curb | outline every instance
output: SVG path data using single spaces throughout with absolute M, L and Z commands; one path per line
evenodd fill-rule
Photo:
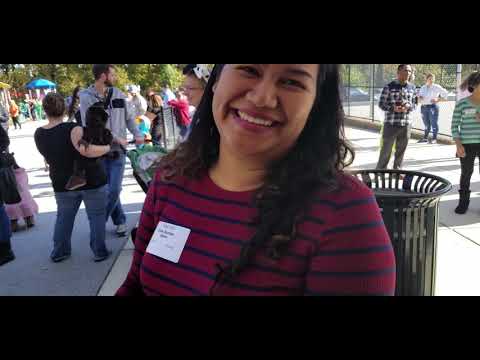
M 345 116 L 345 125 L 348 126 L 355 127 L 361 129 L 369 130 L 380 131 L 382 124 L 381 122 L 370 120 L 368 119 L 349 116 Z M 439 144 L 450 145 L 454 145 L 455 143 L 451 137 L 439 134 L 437 137 L 437 141 Z M 411 138 L 416 139 L 420 139 L 424 137 L 424 132 L 416 129 L 411 129 Z

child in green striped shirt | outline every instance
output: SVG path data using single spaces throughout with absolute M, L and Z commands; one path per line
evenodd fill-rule
M 459 101 L 456 105 L 453 115 L 452 122 L 452 136 L 456 144 L 456 155 L 460 158 L 461 166 L 460 188 L 459 191 L 460 197 L 459 204 L 455 210 L 456 214 L 464 214 L 468 209 L 470 201 L 470 182 L 476 157 L 480 157 L 480 73 L 470 76 L 468 87 L 469 91 L 472 95 Z

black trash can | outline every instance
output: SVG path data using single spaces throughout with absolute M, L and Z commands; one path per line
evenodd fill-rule
M 436 260 L 439 198 L 452 189 L 452 183 L 440 177 L 420 172 L 396 170 L 361 170 L 352 172 L 354 175 L 372 189 L 375 195 L 394 248 L 396 259 L 396 296 L 433 296 L 435 288 Z

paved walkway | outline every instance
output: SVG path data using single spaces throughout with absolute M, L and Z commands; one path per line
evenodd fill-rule
M 38 152 L 34 143 L 33 135 L 35 130 L 46 122 L 28 122 L 22 125 L 22 130 L 16 130 L 10 129 L 9 135 L 11 139 L 10 151 L 14 152 L 19 165 L 28 171 L 31 193 L 39 206 L 40 212 L 36 218 L 36 226 L 28 231 L 22 231 L 14 234 L 12 238 L 12 246 L 16 255 L 16 260 L 0 267 L 0 295 L 40 295 L 53 296 L 57 295 L 74 296 L 95 296 L 104 282 L 117 258 L 127 242 L 127 238 L 118 238 L 114 233 L 114 227 L 110 222 L 107 226 L 107 245 L 113 252 L 113 257 L 103 262 L 95 263 L 89 245 L 89 225 L 83 204 L 76 218 L 72 239 L 72 257 L 62 263 L 54 264 L 50 261 L 49 256 L 52 245 L 52 237 L 56 215 L 56 205 L 53 191 L 48 173 L 44 169 L 43 159 Z M 138 219 L 145 197 L 143 192 L 137 184 L 131 173 L 131 169 L 127 166 L 124 187 L 121 197 L 130 227 L 134 226 Z

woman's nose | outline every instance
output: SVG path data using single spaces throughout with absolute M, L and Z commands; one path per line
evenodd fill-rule
M 278 104 L 278 97 L 277 90 L 275 84 L 270 81 L 261 81 L 252 89 L 247 93 L 247 100 L 254 104 L 255 106 L 260 108 L 262 107 L 275 109 Z

